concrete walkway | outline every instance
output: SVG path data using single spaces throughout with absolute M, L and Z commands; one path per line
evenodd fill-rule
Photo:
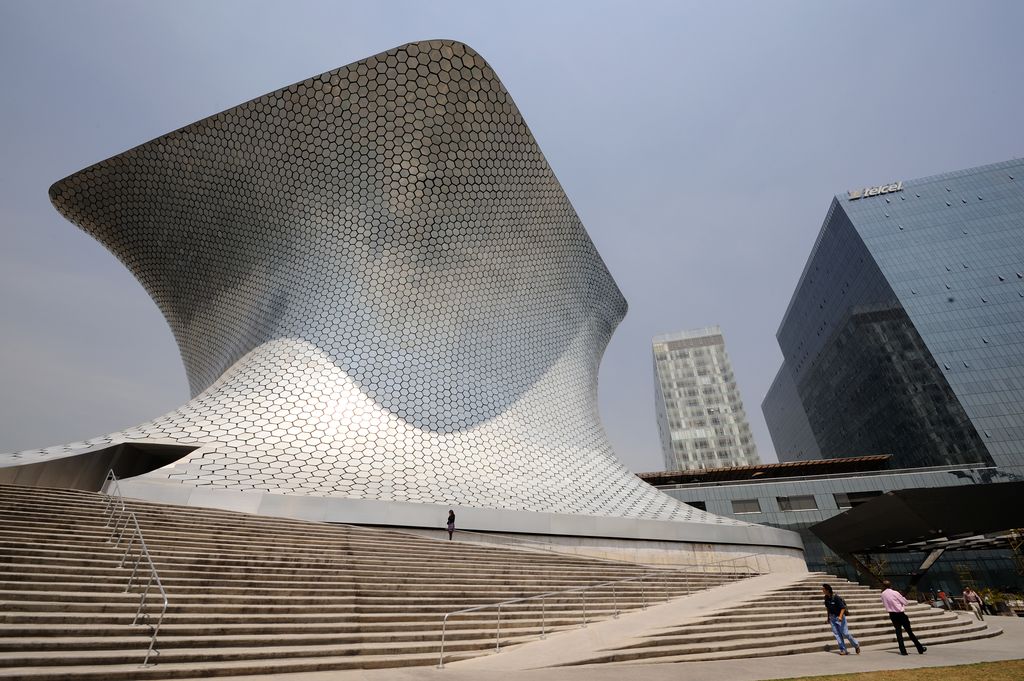
M 623 681 L 678 681 L 682 679 L 698 679 L 702 681 L 765 681 L 832 674 L 960 665 L 980 662 L 1024 659 L 1024 618 L 990 617 L 985 620 L 1003 630 L 1003 635 L 971 642 L 934 646 L 924 655 L 899 656 L 897 647 L 867 648 L 859 655 L 842 657 L 826 652 L 764 658 L 675 664 L 645 664 L 618 666 L 565 667 L 516 671 L 470 668 L 461 663 L 452 664 L 443 670 L 428 667 L 232 677 L 233 681 L 506 681 Z

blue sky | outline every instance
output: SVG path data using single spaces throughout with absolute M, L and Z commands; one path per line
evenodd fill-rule
M 176 407 L 188 398 L 184 372 L 168 327 L 143 290 L 116 260 L 54 211 L 45 191 L 55 180 L 142 142 L 268 91 L 410 41 L 441 37 L 465 41 L 487 58 L 517 103 L 631 307 L 603 359 L 600 394 L 604 422 L 622 460 L 635 471 L 660 466 L 649 341 L 655 333 L 721 324 L 763 460 L 775 458 L 759 406 L 781 360 L 774 335 L 833 193 L 1023 156 L 1024 3 L 1014 2 L 345 2 L 61 2 L 0 0 L 0 442 L 0 452 L 63 443 L 127 427 Z

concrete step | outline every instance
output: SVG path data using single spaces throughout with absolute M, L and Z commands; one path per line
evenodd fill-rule
M 609 661 L 605 664 L 632 665 L 630 664 L 671 663 L 705 661 L 729 659 L 745 659 L 761 657 L 789 655 L 827 650 L 836 651 L 835 641 L 833 637 L 829 642 L 812 641 L 781 645 L 769 648 L 752 648 L 737 650 L 733 649 L 638 658 L 627 660 Z M 930 637 L 926 640 L 922 637 L 922 643 L 929 648 L 946 644 L 970 641 L 1000 635 L 1002 630 L 990 628 L 986 630 L 975 630 Z M 862 647 L 871 647 L 897 649 L 894 635 L 887 640 L 880 637 L 860 640 Z M 910 654 L 916 654 L 912 645 L 907 643 Z
M 793 610 L 779 611 L 750 609 L 748 613 L 740 608 L 740 613 L 735 611 L 719 614 L 714 620 L 714 625 L 754 622 L 765 624 L 783 621 L 825 621 L 825 608 L 815 608 L 798 611 Z M 887 619 L 887 615 L 879 602 L 879 609 L 870 609 L 866 608 L 850 614 L 851 620 L 879 617 Z M 933 610 L 925 610 L 921 612 L 908 611 L 911 616 L 931 617 L 941 615 L 943 611 Z
M 314 611 L 299 613 L 279 613 L 257 612 L 253 613 L 189 612 L 182 613 L 167 612 L 164 619 L 164 627 L 213 627 L 227 630 L 252 627 L 262 630 L 290 630 L 296 626 L 304 630 L 320 627 L 329 627 L 328 631 L 356 630 L 361 631 L 405 630 L 440 626 L 441 617 L 434 613 L 322 613 Z M 0 613 L 0 626 L 75 626 L 85 623 L 120 626 L 129 626 L 135 617 L 135 608 L 123 611 L 106 613 L 90 612 L 71 613 L 63 612 L 52 613 L 33 611 Z M 495 622 L 494 611 L 481 610 L 449 617 L 449 627 L 489 626 Z M 579 624 L 582 619 L 583 611 L 568 611 L 560 613 L 543 613 L 548 622 L 572 624 Z M 541 620 L 542 613 L 523 612 L 507 614 L 503 608 L 502 619 L 512 621 Z M 594 614 L 588 609 L 588 616 Z
M 250 648 L 267 646 L 288 647 L 337 647 L 358 645 L 369 649 L 369 644 L 382 648 L 425 644 L 436 648 L 439 643 L 439 631 L 418 631 L 401 634 L 389 631 L 375 634 L 313 634 L 309 633 L 289 634 L 182 636 L 170 634 L 160 638 L 160 650 L 164 653 L 171 650 Z M 0 653 L 12 653 L 22 655 L 54 652 L 131 651 L 148 648 L 150 637 L 146 627 L 134 627 L 135 635 L 73 636 L 48 637 L 40 640 L 26 637 L 0 638 Z M 449 642 L 475 643 L 472 647 L 494 645 L 495 631 L 493 627 L 450 631 L 446 633 L 446 649 Z M 502 629 L 502 637 L 512 641 L 538 636 L 543 632 L 539 625 L 535 627 L 514 626 Z M 551 632 L 570 628 L 564 625 L 560 627 L 545 627 L 545 631 Z M 4 658 L 0 654 L 0 665 Z
M 690 625 L 651 635 L 651 638 L 667 637 L 693 634 L 698 635 L 713 633 L 727 633 L 735 631 L 744 631 L 753 627 L 775 631 L 781 631 L 810 626 L 818 627 L 825 626 L 823 618 L 816 612 L 817 616 L 808 618 L 778 618 L 755 621 L 748 619 L 738 619 L 721 622 L 717 620 Z M 851 626 L 863 626 L 878 623 L 891 627 L 890 619 L 883 613 L 860 617 L 850 617 Z M 933 616 L 924 617 L 914 616 L 912 622 L 926 623 L 935 621 L 950 622 L 957 620 L 953 615 L 937 613 Z
M 820 622 L 789 626 L 781 622 L 766 627 L 754 626 L 726 631 L 691 631 L 684 634 L 664 636 L 650 637 L 643 641 L 616 650 L 622 650 L 633 648 L 664 647 L 709 641 L 743 640 L 761 638 L 769 641 L 798 636 L 807 638 L 822 637 L 826 640 L 832 640 L 831 628 Z M 887 617 L 884 622 L 880 620 L 868 622 L 850 620 L 850 629 L 858 639 L 876 635 L 891 635 L 894 629 Z M 913 621 L 914 632 L 923 636 L 929 632 L 948 632 L 953 622 L 949 620 L 935 621 Z
M 806 607 L 793 604 L 791 600 L 775 597 L 777 593 L 811 589 L 822 578 L 813 574 L 800 584 L 772 592 L 766 597 L 729 607 L 682 626 L 665 628 L 647 634 L 635 641 L 611 648 L 577 664 L 635 664 L 649 662 L 675 662 L 772 656 L 811 652 L 836 645 L 821 604 Z M 863 647 L 896 643 L 893 628 L 876 591 L 831 578 L 831 583 L 851 604 L 850 628 Z M 926 646 L 994 636 L 1002 632 L 981 622 L 924 606 L 912 605 L 908 609 L 915 632 Z M 854 598 L 862 602 L 854 606 Z
M 815 635 L 768 636 L 753 634 L 746 638 L 732 638 L 709 641 L 698 641 L 662 646 L 625 648 L 588 660 L 586 664 L 635 661 L 664 662 L 673 657 L 692 659 L 702 659 L 709 654 L 731 653 L 735 657 L 760 657 L 802 653 L 823 650 L 826 645 L 830 645 L 835 649 L 835 641 L 830 632 L 826 630 Z M 923 644 L 928 646 L 957 641 L 973 640 L 997 634 L 983 626 L 972 626 L 936 632 L 932 635 L 919 637 Z M 862 647 L 890 644 L 895 644 L 895 637 L 890 626 L 889 631 L 863 634 L 853 630 Z M 724 657 L 718 654 L 717 659 Z
M 301 534 L 296 533 L 296 523 L 302 522 L 283 519 L 261 518 L 254 523 L 252 518 L 242 514 L 203 509 L 200 515 L 208 529 L 214 525 L 210 520 L 218 514 L 227 514 L 227 519 L 221 523 L 226 529 L 222 536 L 234 539 L 250 531 L 257 537 L 268 536 L 268 526 L 280 528 L 285 538 L 322 535 L 326 533 L 332 544 L 336 542 L 339 530 L 343 530 L 349 541 L 358 541 L 362 536 L 369 544 L 382 545 L 390 541 L 398 545 L 418 544 L 433 541 L 420 535 L 388 530 L 372 530 L 347 526 L 321 524 L 317 528 L 304 527 Z M 632 565 L 621 561 L 600 560 L 542 551 L 536 553 L 540 561 L 555 560 L 562 562 L 583 564 L 596 562 L 611 565 Z M 161 522 L 180 533 L 183 522 L 193 510 L 172 507 L 174 512 L 166 515 L 168 519 L 152 521 Z M 468 544 L 461 542 L 444 542 L 446 547 L 459 546 L 471 547 L 480 555 L 487 554 L 504 555 L 508 548 L 484 544 Z M 128 505 L 137 513 L 141 523 L 146 524 L 150 515 L 149 509 L 160 505 L 132 502 Z M 98 519 L 104 518 L 101 513 L 97 512 L 93 516 Z M 247 525 L 253 525 L 253 529 L 247 529 Z
M 524 591 L 521 585 L 480 585 L 476 588 L 434 589 L 426 586 L 378 583 L 372 587 L 348 584 L 311 586 L 291 585 L 278 587 L 256 586 L 259 582 L 237 585 L 197 585 L 161 579 L 167 592 L 178 597 L 248 597 L 289 598 L 295 596 L 360 599 L 364 604 L 377 600 L 386 603 L 399 599 L 421 602 L 447 602 L 458 600 L 484 599 L 495 602 L 540 593 L 534 584 L 529 591 Z M 127 586 L 127 578 L 101 584 L 89 581 L 35 580 L 26 577 L 10 581 L 0 581 L 0 594 L 19 592 L 57 592 L 88 593 L 95 595 L 124 593 Z M 611 587 L 598 587 L 586 593 L 586 597 L 595 601 L 621 599 L 640 601 L 644 593 L 640 588 L 623 588 L 619 585 L 613 592 Z M 666 589 L 646 589 L 647 596 L 682 595 L 692 590 L 670 587 Z M 548 602 L 579 600 L 579 596 L 566 595 L 561 597 L 551 597 Z M 139 584 L 137 578 L 132 586 Z
M 231 607 L 215 604 L 176 605 L 172 602 L 168 608 L 166 618 L 177 619 L 179 615 L 217 617 L 230 621 L 260 615 L 271 615 L 276 618 L 291 617 L 305 613 L 315 617 L 318 612 L 324 615 L 342 615 L 354 620 L 371 622 L 394 621 L 408 622 L 415 621 L 436 625 L 446 613 L 462 609 L 462 604 L 431 609 L 420 608 L 413 604 L 387 609 L 366 609 L 354 606 L 344 608 L 335 606 L 310 607 L 304 610 L 291 606 L 262 606 L 258 604 Z M 77 604 L 54 604 L 43 602 L 34 603 L 32 608 L 23 607 L 21 612 L 115 613 L 134 617 L 137 607 L 137 601 L 126 605 L 116 604 L 99 604 L 91 608 L 84 608 Z M 587 606 L 586 611 L 579 607 L 546 607 L 547 616 L 580 619 L 586 613 L 591 619 L 615 615 L 615 609 L 609 605 Z M 541 618 L 541 608 L 539 604 L 535 606 L 523 605 L 502 607 L 502 619 Z M 18 604 L 0 602 L 6 611 L 0 621 L 6 623 Z M 153 618 L 160 613 L 155 604 L 150 604 L 143 610 Z M 630 609 L 620 606 L 619 611 Z
M 388 572 L 401 572 L 408 568 L 422 567 L 424 561 L 412 558 L 388 559 L 380 554 L 357 556 L 333 554 L 301 555 L 283 551 L 276 553 L 269 548 L 265 554 L 218 551 L 212 552 L 197 552 L 177 550 L 154 543 L 147 539 L 154 562 L 170 565 L 182 563 L 212 567 L 221 566 L 237 567 L 252 566 L 264 567 L 287 566 L 297 563 L 309 567 L 335 567 L 343 565 L 356 569 L 360 567 Z M 560 568 L 520 562 L 509 564 L 507 560 L 494 563 L 487 563 L 471 560 L 461 560 L 448 556 L 443 561 L 454 573 L 470 573 L 476 571 L 492 571 L 501 574 L 549 574 L 571 576 L 588 576 L 600 581 L 634 576 L 643 573 L 663 575 L 666 579 L 681 578 L 681 573 L 658 569 L 612 570 L 603 567 L 592 570 L 576 567 Z M 95 560 L 94 552 L 99 549 L 103 554 L 120 559 L 127 549 L 127 540 L 118 546 L 99 542 L 79 547 L 72 545 L 61 545 L 57 548 L 40 546 L 38 541 L 7 541 L 0 541 L 0 549 L 36 558 L 55 557 L 71 558 L 78 557 L 87 562 Z
M 344 645 L 362 643 L 384 643 L 427 642 L 438 644 L 439 631 L 416 628 L 403 631 L 392 628 L 375 632 L 362 631 L 340 632 L 332 628 L 320 632 L 312 631 L 307 627 L 296 627 L 298 633 L 287 633 L 275 628 L 272 633 L 229 633 L 223 628 L 210 628 L 207 633 L 182 635 L 181 628 L 161 628 L 160 646 L 162 650 L 173 648 L 232 647 L 254 647 L 274 643 L 285 645 Z M 137 650 L 141 647 L 148 647 L 150 636 L 148 627 L 126 625 L 117 629 L 106 627 L 79 628 L 58 630 L 22 629 L 12 636 L 0 635 L 0 652 L 59 650 Z M 493 625 L 482 628 L 478 622 L 474 627 L 459 628 L 453 627 L 446 633 L 446 640 L 457 641 L 480 640 L 494 642 L 495 632 Z M 514 623 L 502 629 L 504 635 L 514 638 L 538 636 L 543 632 L 539 625 Z M 563 623 L 557 626 L 545 625 L 544 631 L 549 632 L 578 627 L 578 623 Z
M 255 578 L 269 587 L 326 586 L 350 586 L 363 588 L 383 583 L 385 576 L 380 573 L 362 573 L 343 570 L 322 570 L 297 573 L 274 570 L 226 570 L 222 572 L 165 568 L 160 570 L 161 580 L 166 584 L 205 586 L 229 586 L 252 583 Z M 125 575 L 119 559 L 106 566 L 94 565 L 55 564 L 41 561 L 33 563 L 28 560 L 0 563 L 7 565 L 2 577 L 7 582 L 116 579 Z M 668 578 L 657 577 L 618 583 L 617 587 L 626 590 L 652 589 L 667 586 L 679 589 L 715 587 L 723 581 L 692 581 L 673 576 Z M 490 571 L 460 576 L 459 584 L 464 587 L 518 585 L 522 582 Z M 430 588 L 438 589 L 437 578 L 419 574 L 386 574 L 388 587 Z M 530 584 L 557 586 L 579 582 L 556 574 L 542 573 L 530 580 Z
M 376 588 L 358 586 L 301 588 L 296 586 L 273 588 L 257 586 L 255 582 L 250 585 L 228 586 L 195 586 L 176 583 L 164 583 L 165 590 L 181 602 L 198 602 L 215 598 L 227 603 L 246 602 L 255 596 L 272 603 L 287 599 L 295 603 L 304 603 L 308 600 L 389 604 L 395 602 L 438 603 L 485 601 L 489 602 L 536 595 L 542 592 L 533 584 L 525 591 L 522 585 L 510 585 L 502 587 L 455 588 L 444 590 L 404 587 L 398 584 L 391 588 L 385 583 Z M 0 600 L 19 600 L 39 593 L 72 594 L 82 599 L 101 600 L 108 594 L 124 594 L 129 583 L 127 578 L 112 582 L 98 584 L 87 581 L 35 582 L 26 580 L 0 581 Z M 548 603 L 574 602 L 584 599 L 595 602 L 640 601 L 645 595 L 651 598 L 682 595 L 692 590 L 671 587 L 649 589 L 598 586 L 589 591 L 551 596 L 546 599 Z M 139 577 L 132 582 L 133 591 L 138 591 Z
M 75 491 L 27 489 L 0 485 L 0 510 L 6 521 L 0 532 L 0 678 L 37 679 L 191 678 L 224 675 L 436 664 L 441 618 L 452 610 L 645 575 L 644 579 L 598 588 L 583 594 L 563 594 L 502 607 L 502 645 L 516 645 L 548 632 L 580 627 L 582 623 L 733 581 L 746 575 L 696 573 L 538 551 L 440 540 L 393 531 L 258 517 L 226 511 L 178 507 L 130 501 L 170 599 L 157 644 L 157 666 L 138 668 L 149 642 L 149 625 L 131 626 L 140 598 L 137 587 L 125 594 L 132 562 L 121 565 L 127 543 L 112 544 L 105 496 Z M 485 610 L 449 617 L 446 647 L 452 659 L 485 653 L 495 645 L 495 612 Z M 158 612 L 155 596 L 142 608 L 152 624 Z
M 234 590 L 212 589 L 194 590 L 169 588 L 165 591 L 178 605 L 195 604 L 201 607 L 213 602 L 223 602 L 226 611 L 252 604 L 254 597 L 268 607 L 278 607 L 290 604 L 303 611 L 314 605 L 343 609 L 358 606 L 364 608 L 380 605 L 382 610 L 392 609 L 395 604 L 412 603 L 425 608 L 442 607 L 448 603 L 496 602 L 513 598 L 536 598 L 553 607 L 578 603 L 595 604 L 632 604 L 638 606 L 700 592 L 692 589 L 614 592 L 602 588 L 583 591 L 537 591 L 507 586 L 500 588 L 459 589 L 443 595 L 437 593 L 398 588 L 391 591 L 348 589 L 333 591 L 313 590 L 306 592 L 296 589 L 282 590 L 275 593 L 255 591 L 251 594 L 239 593 Z M 17 582 L 17 588 L 0 590 L 0 600 L 15 606 L 20 602 L 79 604 L 132 602 L 133 595 L 136 600 L 143 589 L 137 577 L 127 593 L 127 578 L 123 584 L 105 585 L 103 591 L 94 590 L 78 592 L 73 587 L 59 589 L 48 583 Z
M 359 669 L 382 669 L 403 667 L 437 665 L 438 654 L 427 654 L 338 656 L 333 657 L 289 658 L 277 660 L 236 660 L 220 662 L 186 663 L 170 663 L 160 660 L 152 666 L 141 667 L 143 656 L 139 654 L 138 661 L 119 665 L 74 665 L 12 668 L 0 668 L 0 678 L 22 681 L 129 681 L 153 679 L 185 679 L 332 671 Z M 479 653 L 446 653 L 445 664 L 471 657 Z
M 222 662 L 240 660 L 279 660 L 291 657 L 301 658 L 376 655 L 438 654 L 439 648 L 439 636 L 433 641 L 383 642 L 362 642 L 357 644 L 261 645 L 254 647 L 161 647 L 158 658 L 161 664 L 208 662 Z M 0 668 L 22 667 L 112 665 L 130 663 L 139 658 L 136 650 L 61 649 L 10 652 L 0 651 Z M 494 647 L 496 639 L 493 634 L 484 639 L 446 641 L 445 648 L 453 653 L 489 650 Z M 509 646 L 529 640 L 534 636 L 508 636 L 501 634 L 501 646 Z M 145 651 L 146 637 L 138 637 L 139 649 Z

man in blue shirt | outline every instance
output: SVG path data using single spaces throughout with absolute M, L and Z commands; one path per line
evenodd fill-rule
M 838 644 L 840 655 L 848 655 L 844 639 L 848 639 L 850 644 L 854 647 L 856 654 L 860 654 L 860 647 L 858 642 L 848 629 L 846 614 L 847 605 L 841 597 L 834 593 L 832 587 L 828 584 L 822 584 L 822 590 L 824 597 L 824 602 L 832 632 Z

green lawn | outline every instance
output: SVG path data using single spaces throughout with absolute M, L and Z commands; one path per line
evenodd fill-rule
M 810 677 L 802 677 L 800 681 L 1020 681 L 1024 680 L 1024 660 L 1015 660 L 1011 661 L 994 662 L 955 666 L 868 672 Z M 796 681 L 794 678 L 785 681 Z

